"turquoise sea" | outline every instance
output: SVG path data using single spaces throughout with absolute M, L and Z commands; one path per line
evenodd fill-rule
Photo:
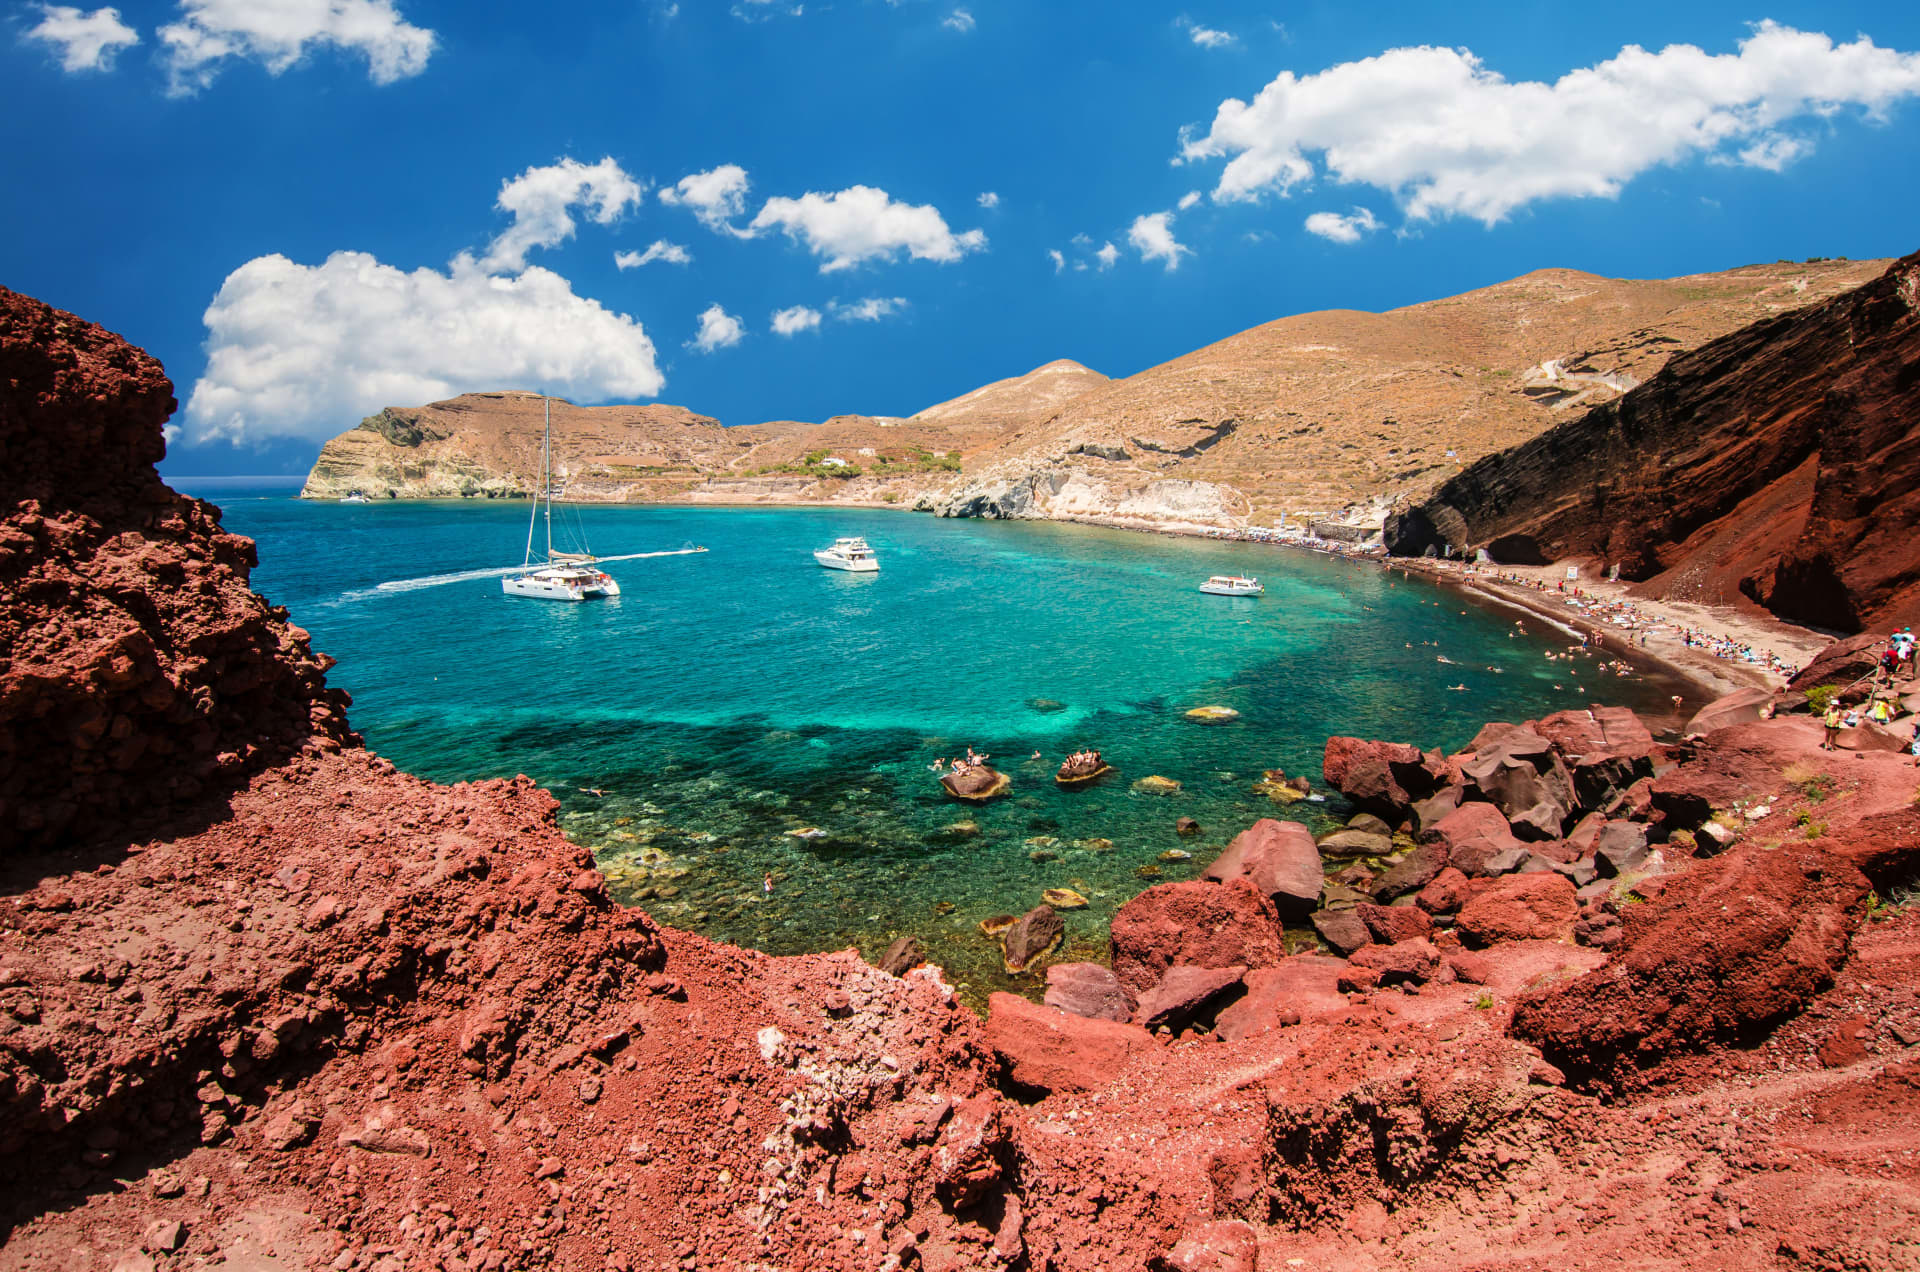
M 606 555 L 705 544 L 707 553 L 612 564 L 622 597 L 577 605 L 504 596 L 494 578 L 457 576 L 520 559 L 529 511 L 524 503 L 301 503 L 284 491 L 184 484 L 223 506 L 227 528 L 258 540 L 256 585 L 340 661 L 330 679 L 354 695 L 351 718 L 375 749 L 409 771 L 443 782 L 528 773 L 562 799 L 564 829 L 598 854 L 618 890 L 669 923 L 779 954 L 857 946 L 870 957 L 912 932 L 972 1001 L 1013 984 L 978 923 L 1033 907 L 1045 887 L 1074 887 L 1092 904 L 1067 915 L 1069 954 L 1101 958 L 1112 911 L 1152 882 L 1193 877 L 1232 835 L 1261 815 L 1292 816 L 1320 829 L 1339 801 L 1281 809 L 1251 788 L 1270 767 L 1319 779 L 1320 752 L 1330 733 L 1383 737 L 1457 749 L 1488 719 L 1517 719 L 1596 701 L 1658 707 L 1673 687 L 1661 680 L 1604 678 L 1543 656 L 1567 640 L 1423 582 L 1369 565 L 1282 549 L 1047 524 L 945 520 L 893 511 L 566 507 L 555 523 Z M 975 808 L 945 799 L 928 765 L 972 745 L 1014 778 L 1009 797 Z M 1098 746 L 1120 772 L 1090 791 L 1061 793 L 1050 778 L 1064 752 Z M 868 537 L 884 567 L 863 577 L 816 567 L 810 551 L 849 533 Z M 1209 573 L 1256 573 L 1268 587 L 1260 599 L 1215 599 L 1195 590 Z M 1213 703 L 1241 712 L 1231 724 L 1197 725 L 1183 713 Z M 1179 781 L 1177 795 L 1138 793 L 1131 783 L 1152 774 Z M 1181 815 L 1199 820 L 1203 834 L 1182 839 L 1173 828 Z

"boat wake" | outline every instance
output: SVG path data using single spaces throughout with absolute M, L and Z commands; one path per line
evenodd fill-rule
M 529 567 L 522 564 L 503 567 L 476 569 L 382 582 L 371 588 L 359 589 L 343 593 L 339 599 L 342 603 L 370 599 L 381 595 L 408 592 L 428 588 L 505 576 L 522 572 Z M 690 543 L 678 549 L 595 557 L 596 564 L 701 553 L 708 551 L 705 547 Z

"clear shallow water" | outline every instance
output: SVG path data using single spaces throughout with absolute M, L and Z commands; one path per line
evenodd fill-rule
M 1073 886 L 1093 903 L 1067 917 L 1069 954 L 1101 958 L 1112 911 L 1151 882 L 1193 877 L 1231 836 L 1260 815 L 1292 816 L 1313 826 L 1343 812 L 1336 803 L 1279 808 L 1250 788 L 1268 767 L 1319 778 L 1319 755 L 1329 734 L 1387 737 L 1457 749 L 1489 718 L 1518 719 L 1597 700 L 1652 708 L 1671 690 L 1660 681 L 1596 679 L 1542 656 L 1566 641 L 1511 633 L 1514 617 L 1368 565 L 1269 548 L 1042 524 L 944 520 L 886 511 L 586 507 L 564 511 L 606 555 L 705 543 L 709 553 L 612 564 L 624 596 L 580 605 L 505 597 L 492 577 L 386 591 L 378 586 L 514 563 L 523 547 L 527 507 L 512 503 L 318 504 L 227 489 L 212 492 L 230 529 L 259 541 L 257 585 L 341 661 L 329 678 L 354 694 L 351 718 L 375 749 L 408 770 L 442 782 L 527 773 L 560 796 L 567 833 L 596 851 L 619 891 L 670 923 L 780 954 L 855 946 L 871 956 L 911 932 L 974 998 L 1011 984 L 978 923 L 1034 906 L 1044 887 Z M 973 745 L 1015 780 L 1010 797 L 976 808 L 945 799 L 928 765 Z M 809 552 L 842 534 L 866 534 L 884 563 L 877 577 L 818 569 Z M 1098 746 L 1120 773 L 1087 792 L 1061 793 L 1050 778 L 1062 754 Z M 1198 581 L 1224 572 L 1257 573 L 1269 589 L 1260 600 L 1201 596 Z M 1240 710 L 1237 722 L 1200 726 L 1182 713 L 1212 703 Z M 1183 783 L 1171 797 L 1134 791 L 1130 784 L 1152 773 Z M 1173 825 L 1194 816 L 1205 832 L 1183 840 Z

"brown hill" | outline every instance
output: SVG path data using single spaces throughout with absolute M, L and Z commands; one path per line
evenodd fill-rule
M 1676 358 L 1646 385 L 1513 449 L 1478 462 L 1418 506 L 1390 520 L 1389 545 L 1399 553 L 1486 547 L 1496 560 L 1536 562 L 1576 558 L 1619 569 L 1650 595 L 1716 603 L 1757 602 L 1783 618 L 1832 630 L 1920 620 L 1920 367 L 1920 254 L 1914 254 L 1858 289 L 1811 308 L 1759 323 Z
M 1169 478 L 1230 488 L 1214 502 L 1265 523 L 1285 514 L 1320 514 L 1427 490 L 1481 456 L 1515 444 L 1652 376 L 1671 356 L 1765 317 L 1804 306 L 1858 285 L 1885 269 L 1885 261 L 1762 265 L 1668 280 L 1609 279 L 1571 270 L 1545 269 L 1477 291 L 1378 314 L 1344 310 L 1302 314 L 1268 323 L 1076 398 L 1037 425 L 1011 430 L 999 448 L 969 459 L 967 480 L 948 493 L 941 510 L 960 515 L 1058 515 L 1057 507 L 1133 498 L 1144 508 L 1194 499 L 1191 484 L 1171 489 L 1176 499 L 1154 500 L 1150 492 Z

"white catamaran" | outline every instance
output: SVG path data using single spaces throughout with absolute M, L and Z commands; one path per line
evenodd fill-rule
M 598 558 L 588 553 L 556 552 L 552 542 L 553 479 L 551 453 L 551 399 L 547 399 L 539 490 L 530 517 L 524 566 L 500 580 L 504 594 L 574 602 L 621 595 L 618 583 L 596 565 Z M 544 510 L 546 525 L 545 564 L 534 564 L 532 551 L 536 524 Z

